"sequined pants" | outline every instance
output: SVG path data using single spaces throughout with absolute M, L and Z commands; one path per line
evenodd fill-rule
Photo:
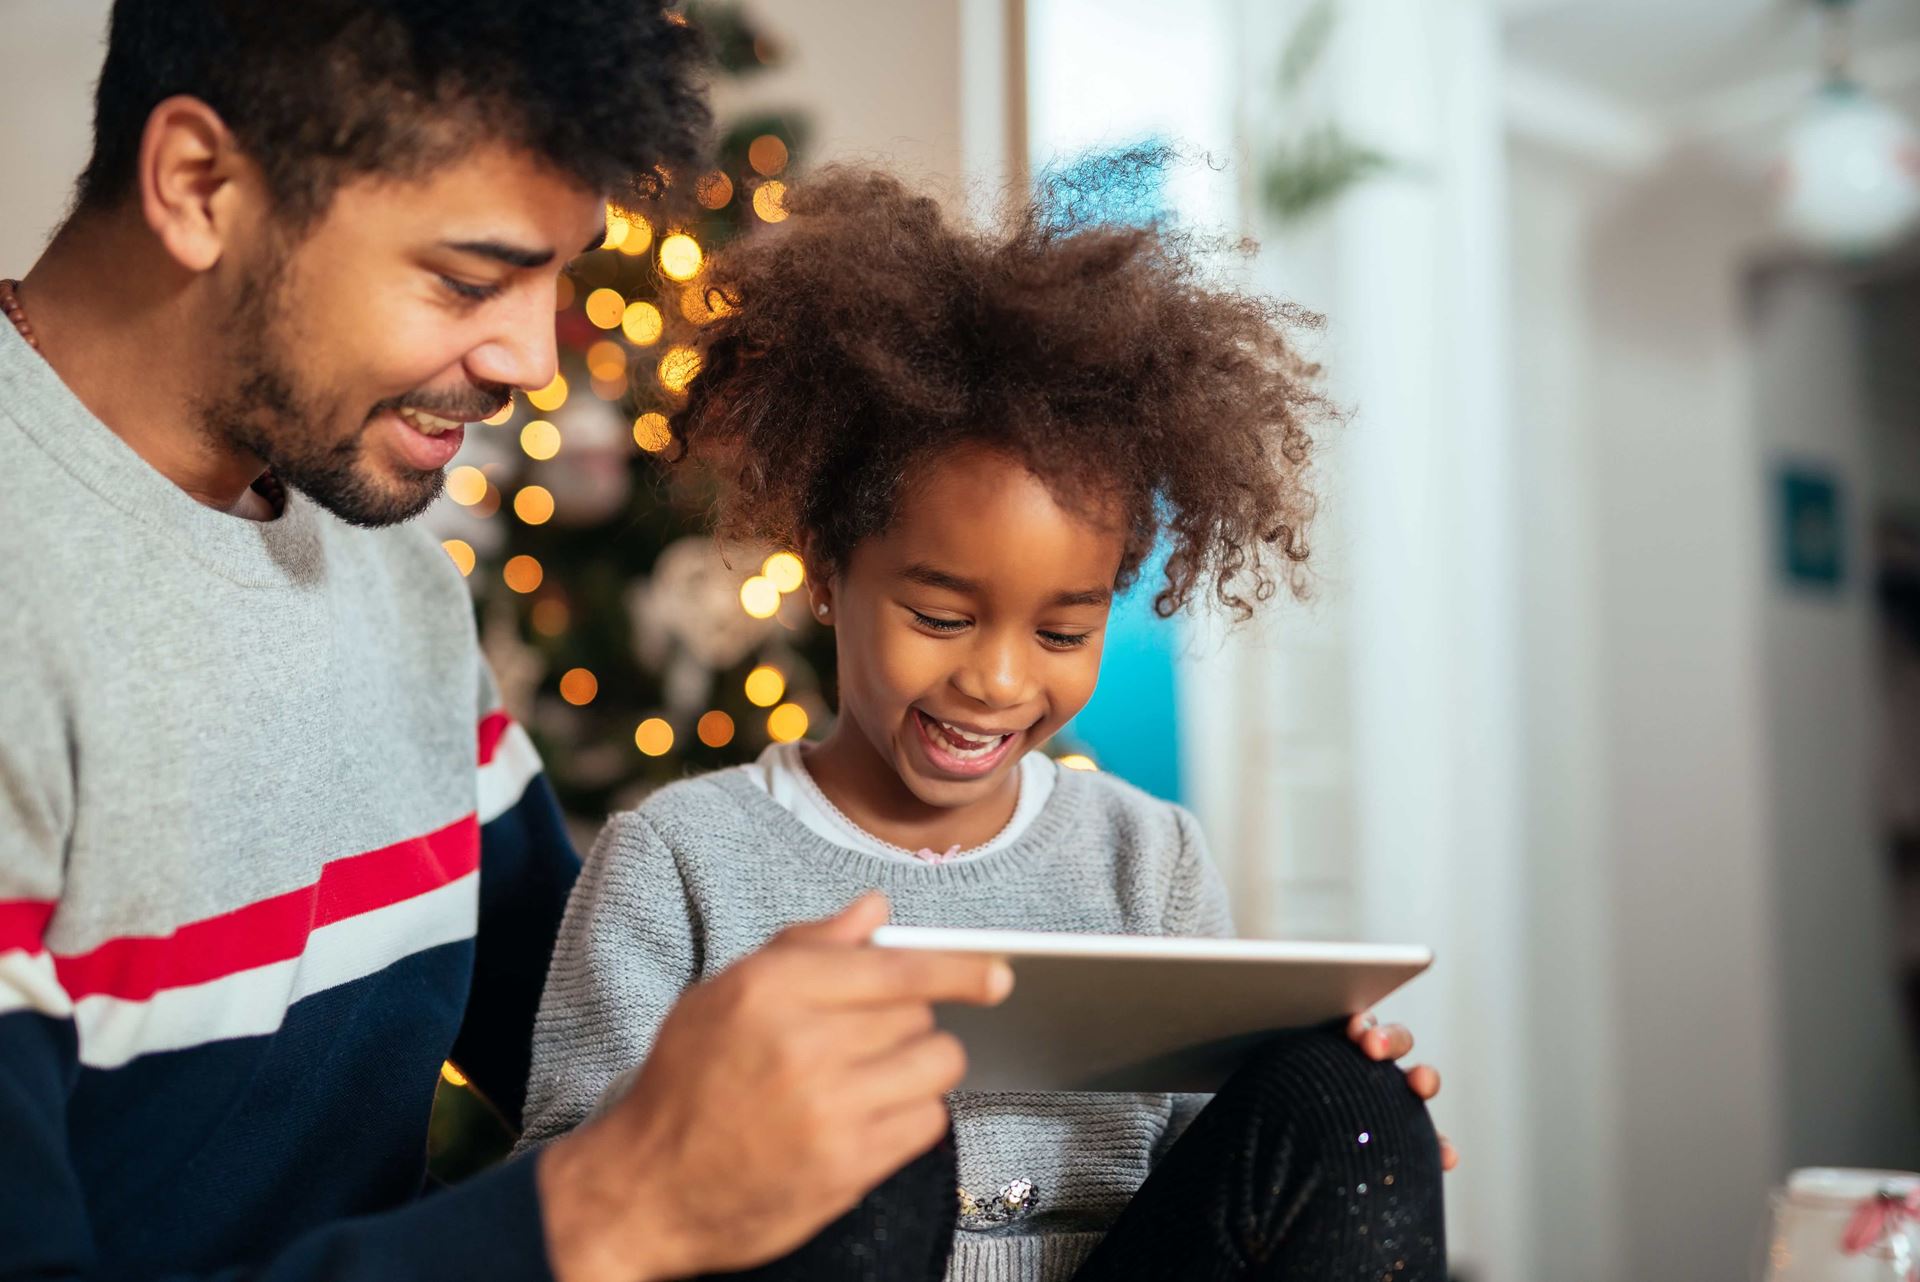
M 1432 1121 L 1396 1066 L 1371 1062 L 1335 1028 L 1280 1034 L 1233 1077 L 1161 1161 L 1073 1282 L 1446 1282 L 1440 1158 Z M 942 1278 L 955 1226 L 956 1172 L 951 1139 L 906 1167 L 794 1255 L 734 1277 L 758 1282 L 937 1282 Z

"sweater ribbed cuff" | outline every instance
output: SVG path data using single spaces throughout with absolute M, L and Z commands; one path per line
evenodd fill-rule
M 963 1232 L 957 1235 L 946 1275 L 947 1282 L 1064 1282 L 1072 1277 L 1105 1235 L 1094 1230 L 1015 1236 L 990 1236 Z

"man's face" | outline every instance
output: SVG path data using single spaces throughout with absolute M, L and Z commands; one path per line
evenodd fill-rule
M 290 246 L 271 233 L 230 264 L 221 387 L 198 407 L 217 440 L 256 453 L 279 478 L 349 522 L 376 527 L 410 519 L 436 498 L 467 424 L 503 408 L 513 388 L 538 389 L 553 379 L 555 288 L 559 272 L 574 254 L 600 243 L 604 229 L 603 199 L 516 149 L 487 145 L 419 180 L 358 179 L 341 188 L 322 217 Z

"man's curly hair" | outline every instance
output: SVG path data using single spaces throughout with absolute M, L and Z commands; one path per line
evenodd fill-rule
M 700 80 L 705 50 L 687 23 L 652 0 L 115 0 L 96 101 L 94 150 L 79 187 L 79 208 L 112 208 L 130 194 L 146 119 L 163 99 L 185 93 L 213 107 L 264 175 L 289 225 L 313 222 L 342 183 L 362 175 L 416 177 L 482 139 L 520 145 L 587 187 L 630 205 L 658 194 L 661 169 L 698 164 L 710 122 Z
M 811 551 L 816 572 L 833 573 L 858 542 L 887 528 L 904 485 L 941 453 L 963 444 L 1000 449 L 1021 460 L 1065 504 L 1104 514 L 1117 499 L 1128 530 L 1118 589 L 1130 585 L 1163 535 L 1171 545 L 1155 610 L 1169 616 L 1205 592 L 1242 619 L 1281 585 L 1304 592 L 1311 427 L 1329 414 L 1312 366 L 1288 337 L 1318 319 L 1289 304 L 1210 285 L 1202 279 L 1197 242 L 1164 229 L 1099 224 L 1097 202 L 1057 182 L 1000 230 L 976 230 L 945 217 L 938 203 L 882 173 L 831 167 L 796 185 L 786 199 L 789 221 L 716 254 L 704 286 L 717 317 L 700 336 L 702 367 L 673 419 L 671 457 L 716 484 L 719 534 Z M 1129 181 L 1160 158 L 1129 153 L 1108 164 L 1108 180 Z

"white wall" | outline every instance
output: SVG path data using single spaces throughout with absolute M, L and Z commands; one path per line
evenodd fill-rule
M 0 265 L 0 277 L 21 277 L 36 259 L 67 208 L 75 180 L 86 161 L 91 145 L 92 91 L 103 55 L 108 0 L 0 0 L 0 45 L 6 68 L 5 124 L 0 125 Z

